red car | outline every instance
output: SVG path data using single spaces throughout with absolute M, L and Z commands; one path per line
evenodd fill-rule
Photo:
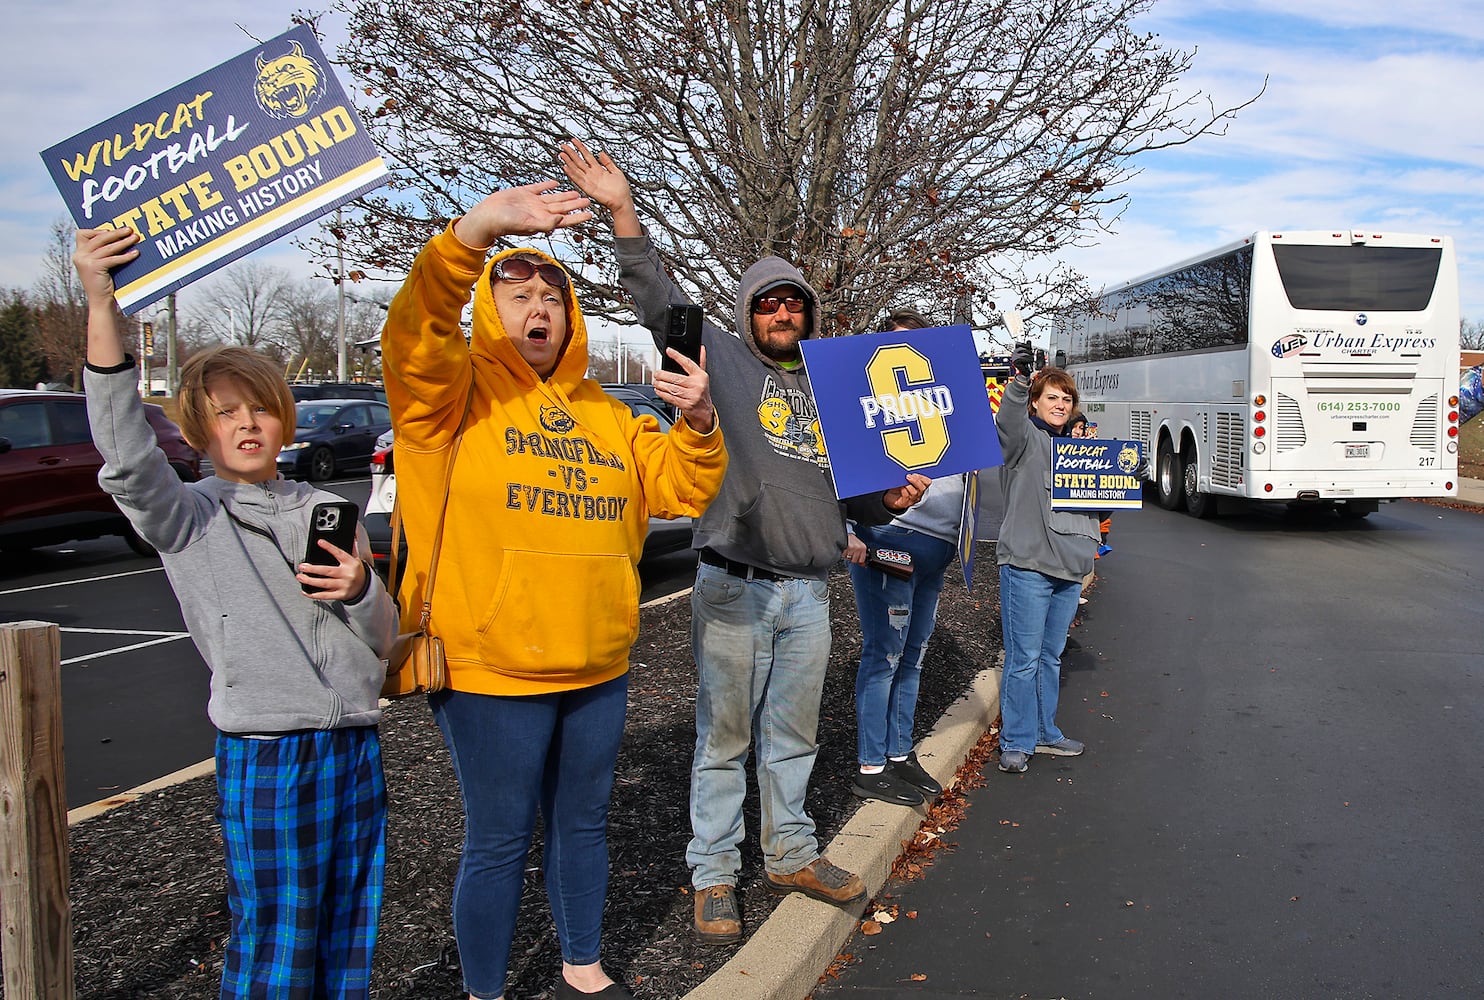
M 92 442 L 83 394 L 0 388 L 0 550 L 10 551 L 116 534 L 142 555 L 154 555 L 154 549 L 136 536 L 112 500 L 97 483 L 103 459 Z M 157 404 L 144 405 L 161 449 L 183 481 L 196 481 L 201 476 L 201 455 L 183 439 L 180 430 Z

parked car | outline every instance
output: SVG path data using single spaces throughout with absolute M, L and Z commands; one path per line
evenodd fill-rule
M 391 427 L 389 411 L 385 403 L 358 399 L 319 399 L 296 403 L 296 423 L 293 443 L 282 447 L 277 460 L 278 471 L 289 476 L 303 476 L 314 482 L 330 479 L 339 470 L 364 467 L 370 463 L 376 439 Z
M 656 410 L 664 414 L 672 424 L 679 417 L 675 407 L 661 399 L 651 383 L 603 383 L 602 388 L 609 394 L 626 401 L 636 398 L 646 401 Z
M 384 387 L 372 383 L 358 382 L 323 382 L 321 383 L 294 383 L 290 385 L 292 395 L 296 402 L 311 400 L 330 399 L 372 399 L 386 404 L 386 395 Z
M 152 556 L 155 550 L 135 534 L 111 497 L 102 490 L 96 479 L 104 461 L 92 441 L 86 410 L 86 400 L 82 394 L 45 391 L 0 389 L 0 549 L 13 550 L 121 534 L 138 553 Z M 201 477 L 201 454 L 186 443 L 179 429 L 159 405 L 145 403 L 146 416 L 172 468 L 183 481 L 195 481 Z
M 371 544 L 373 564 L 384 576 L 388 569 L 391 543 L 390 518 L 396 494 L 394 460 L 394 433 L 389 430 L 377 441 L 371 462 L 371 489 L 363 521 Z M 642 555 L 641 561 L 690 548 L 692 543 L 693 518 L 685 517 L 670 519 L 651 517 Z M 653 415 L 665 432 L 674 424 L 663 403 L 653 396 L 652 385 L 609 384 L 602 387 L 610 395 L 626 403 L 635 414 Z M 405 565 L 406 554 L 404 538 L 399 558 Z

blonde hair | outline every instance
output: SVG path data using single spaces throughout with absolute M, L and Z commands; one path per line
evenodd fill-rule
M 295 424 L 295 405 L 291 390 L 274 361 L 255 351 L 239 346 L 225 346 L 205 350 L 191 356 L 181 368 L 179 394 L 179 423 L 184 437 L 193 448 L 204 451 L 211 436 L 212 410 L 207 388 L 213 379 L 231 379 L 237 383 L 251 402 L 264 407 L 283 424 L 283 445 L 292 443 Z

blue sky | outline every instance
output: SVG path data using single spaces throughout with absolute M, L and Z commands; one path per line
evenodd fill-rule
M 1458 251 L 1463 315 L 1479 321 L 1484 314 L 1484 4 L 1453 0 L 1194 0 L 1160 0 L 1139 23 L 1169 46 L 1197 51 L 1184 91 L 1201 90 L 1223 108 L 1255 95 L 1267 75 L 1268 91 L 1220 136 L 1148 156 L 1126 191 L 1131 198 L 1112 235 L 1091 247 L 1066 251 L 1065 258 L 1098 284 L 1118 282 L 1262 229 L 1372 228 L 1453 236 Z M 288 29 L 289 15 L 307 5 L 293 0 L 215 0 L 206 4 L 136 0 L 130 3 L 12 0 L 0 46 L 0 114 L 10 138 L 0 151 L 0 287 L 29 287 L 38 275 L 51 221 L 66 212 L 39 158 L 39 151 L 250 47 L 253 36 L 265 39 Z M 286 239 L 253 257 L 307 275 L 307 258 Z M 344 18 L 326 14 L 327 50 L 343 35 Z M 80 73 L 82 52 L 95 53 L 100 66 L 89 76 Z

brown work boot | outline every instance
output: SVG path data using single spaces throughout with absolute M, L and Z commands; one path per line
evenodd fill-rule
M 836 905 L 844 905 L 863 899 L 866 895 L 866 889 L 861 877 L 835 866 L 822 856 L 803 868 L 789 875 L 779 875 L 769 872 L 764 872 L 764 882 L 770 890 L 776 893 L 801 892 L 813 898 Z
M 695 905 L 694 928 L 697 935 L 707 941 L 722 943 L 741 940 L 742 930 L 734 886 L 722 884 L 695 891 Z

